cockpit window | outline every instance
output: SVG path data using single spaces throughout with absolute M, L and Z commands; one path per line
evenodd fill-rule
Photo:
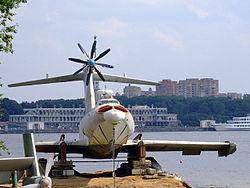
M 112 109 L 114 109 L 127 113 L 128 111 L 126 108 L 120 105 L 115 105 L 113 106 L 109 105 L 105 105 L 100 107 L 97 109 L 97 112 L 103 113 L 108 111 Z
M 125 107 L 121 106 L 114 106 L 114 108 L 120 111 L 124 112 L 128 112 L 128 111 Z
M 106 106 L 103 106 L 97 109 L 99 110 L 96 111 L 101 112 L 105 112 L 111 110 L 113 107 L 109 105 L 104 105 Z

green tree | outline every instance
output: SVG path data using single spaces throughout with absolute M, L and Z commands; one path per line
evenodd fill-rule
M 28 1 L 26 0 L 0 0 L 0 53 L 13 53 L 12 41 L 13 37 L 13 35 L 18 31 L 16 30 L 17 24 L 15 23 L 13 23 L 13 18 L 15 14 L 13 11 L 14 9 L 18 8 L 21 3 L 25 3 Z M 3 111 L 0 107 L 0 117 L 3 115 Z M 0 105 L 2 101 L 2 95 L 0 92 Z M 0 87 L 2 87 L 2 85 L 0 82 Z M 1 60 L 0 63 L 1 65 Z M 0 78 L 1 80 L 1 76 Z
M 14 115 L 21 114 L 25 113 L 23 111 L 23 109 L 20 104 L 18 104 L 15 100 L 7 99 L 9 98 L 4 98 L 2 101 L 1 108 L 2 108 L 4 113 L 2 117 L 0 119 L 2 121 L 8 121 L 9 119 L 9 115 Z
M 15 14 L 13 11 L 14 9 L 18 8 L 21 3 L 25 3 L 28 1 L 26 0 L 0 0 L 0 53 L 13 53 L 13 49 L 12 45 L 13 35 L 18 31 L 16 30 L 17 24 L 15 23 L 13 23 L 13 18 Z M 5 149 L 6 149 L 4 144 L 1 140 L 0 142 L 0 150 Z M 0 108 L 0 119 L 3 114 L 3 111 L 1 107 Z M 0 92 L 0 106 L 2 102 L 2 95 Z M 2 85 L 0 82 L 0 87 L 2 87 Z M 1 60 L 0 63 L 1 65 Z
M 13 52 L 12 42 L 13 36 L 17 31 L 16 29 L 17 25 L 16 23 L 13 23 L 13 18 L 15 14 L 13 11 L 14 9 L 18 8 L 21 3 L 25 3 L 28 1 L 26 0 L 0 0 L 0 52 L 10 53 L 14 53 Z
M 2 117 L 3 113 L 3 109 L 1 108 L 2 104 L 2 94 L 0 92 L 0 119 Z M 0 82 L 0 87 L 1 89 L 2 85 Z

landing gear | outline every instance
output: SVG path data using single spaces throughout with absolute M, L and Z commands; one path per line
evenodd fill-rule
M 63 177 L 74 176 L 74 169 L 75 165 L 73 165 L 73 161 L 70 160 L 69 162 L 67 159 L 67 143 L 63 140 L 65 140 L 65 136 L 63 133 L 60 138 L 59 151 L 58 157 L 58 161 L 54 161 L 54 165 L 52 166 L 51 175 L 53 177 Z M 44 171 L 47 161 L 46 159 L 39 159 L 40 167 L 41 167 L 40 171 Z
M 139 134 L 135 137 L 134 141 L 136 141 L 138 142 L 137 146 L 136 146 L 128 151 L 127 159 L 128 163 L 122 163 L 119 169 L 117 169 L 118 173 L 124 173 L 124 175 L 157 175 L 162 174 L 162 169 L 159 163 L 152 157 L 147 157 L 146 154 L 146 148 L 144 144 L 142 138 L 141 140 L 142 135 L 140 134 Z
M 60 140 L 59 150 L 58 161 L 55 161 L 54 164 L 52 171 L 52 176 L 56 177 L 60 176 L 58 177 L 70 176 L 74 176 L 74 169 L 73 169 L 75 166 L 71 160 L 69 161 L 67 161 L 67 145 L 65 141 L 64 142 L 65 136 L 66 135 L 62 134 Z

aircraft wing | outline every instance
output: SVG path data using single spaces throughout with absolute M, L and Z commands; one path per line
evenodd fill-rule
M 48 141 L 46 142 L 37 142 L 35 143 L 36 151 L 39 152 L 51 153 L 55 153 L 59 152 L 60 144 L 62 142 L 58 141 Z M 87 148 L 86 144 L 85 144 L 80 141 L 65 141 L 65 142 L 67 145 L 67 153 L 84 153 L 84 150 L 85 152 Z
M 0 171 L 8 171 L 21 170 L 28 169 L 32 164 L 34 160 L 34 157 L 19 157 L 17 158 L 0 158 Z
M 186 141 L 173 141 L 161 140 L 163 141 L 157 140 L 143 140 L 143 142 L 146 148 L 146 151 L 182 151 L 182 155 L 200 155 L 202 150 L 203 151 L 218 151 L 218 155 L 219 157 L 223 156 L 227 156 L 234 153 L 236 150 L 236 144 L 228 142 L 206 142 Z M 124 152 L 128 152 L 135 149 L 135 147 L 138 147 L 138 142 L 142 141 L 140 140 L 138 141 L 130 140 L 125 144 L 124 144 L 121 151 Z
M 74 75 L 70 74 L 70 75 L 61 76 L 48 78 L 36 80 L 21 82 L 7 85 L 10 87 L 17 87 L 24 86 L 39 85 L 53 83 L 67 82 L 74 81 L 79 81 L 84 80 L 84 76 L 85 77 L 83 73 L 79 73 L 81 74 Z M 113 75 L 106 74 L 102 74 L 105 79 L 105 81 L 110 82 L 129 83 L 139 84 L 146 85 L 157 85 L 158 83 L 159 82 L 150 81 L 139 79 L 126 77 Z M 99 77 L 96 73 L 93 73 L 94 80 L 99 81 L 101 81 Z
M 146 151 L 152 152 L 163 151 L 182 151 L 182 155 L 200 155 L 202 151 L 217 151 L 219 157 L 223 156 L 227 156 L 234 153 L 236 150 L 236 144 L 228 142 L 207 142 L 185 141 L 177 141 L 157 140 L 142 140 L 146 148 Z M 77 153 L 84 154 L 84 157 L 91 158 L 100 158 L 97 156 L 92 156 L 93 153 L 91 154 L 88 153 L 90 149 L 92 150 L 94 146 L 92 145 L 87 145 L 78 141 L 74 141 L 72 142 L 67 142 L 67 153 Z M 55 153 L 59 152 L 59 148 L 60 142 L 56 141 L 57 142 L 36 142 L 36 148 L 37 152 Z M 141 140 L 136 141 L 134 140 L 129 140 L 126 144 L 122 145 L 120 152 L 130 153 L 130 151 L 135 151 L 138 145 Z M 97 145 L 96 144 L 97 149 L 103 148 Z

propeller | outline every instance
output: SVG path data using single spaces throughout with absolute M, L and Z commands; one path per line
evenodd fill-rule
M 87 60 L 83 60 L 78 58 L 68 58 L 68 60 L 78 63 L 84 64 L 83 65 L 83 67 L 76 71 L 73 75 L 76 75 L 80 73 L 81 72 L 85 72 L 86 69 L 87 76 L 85 82 L 86 80 L 86 85 L 88 86 L 90 81 L 90 77 L 93 72 L 93 70 L 96 72 L 101 79 L 101 80 L 105 81 L 105 79 L 101 73 L 95 66 L 96 65 L 98 65 L 107 68 L 115 68 L 111 65 L 102 63 L 99 63 L 95 62 L 102 58 L 107 54 L 109 53 L 111 49 L 109 48 L 104 51 L 101 53 L 96 57 L 96 46 L 97 42 L 96 39 L 96 35 L 94 38 L 94 41 L 91 48 L 90 55 L 90 57 L 87 53 L 83 48 L 80 43 L 77 44 L 84 56 L 85 55 L 87 58 Z

